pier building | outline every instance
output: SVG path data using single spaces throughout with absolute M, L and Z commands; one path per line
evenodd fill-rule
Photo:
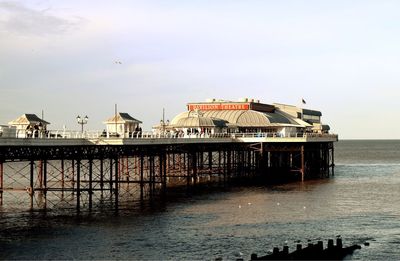
M 43 131 L 47 129 L 47 125 L 51 124 L 50 123 L 40 118 L 35 114 L 24 114 L 19 117 L 18 118 L 13 120 L 8 123 L 11 127 L 15 127 L 17 137 L 23 138 L 26 136 L 33 136 L 34 132 L 38 133 Z
M 131 136 L 134 132 L 139 132 L 141 129 L 140 124 L 142 124 L 142 122 L 141 121 L 134 118 L 130 115 L 127 113 L 125 113 L 120 112 L 115 115 L 109 118 L 105 121 L 102 123 L 106 124 L 106 133 L 107 137 L 114 136 L 123 137 L 127 137 Z
M 200 133 L 204 134 L 227 133 L 260 133 L 273 134 L 283 136 L 314 132 L 319 133 L 330 129 L 327 127 L 323 128 L 320 126 L 328 126 L 321 124 L 321 119 L 322 113 L 319 111 L 302 109 L 295 106 L 279 104 L 272 105 L 260 103 L 260 100 L 247 99 L 242 99 L 237 102 L 223 100 L 211 99 L 205 102 L 191 103 L 187 104 L 187 111 L 181 113 L 174 117 L 169 126 L 169 130 L 178 131 L 185 133 Z
M 10 198 L 19 199 L 18 206 L 29 203 L 32 208 L 56 207 L 62 204 L 78 210 L 82 208 L 92 209 L 94 204 L 99 204 L 106 198 L 111 199 L 116 210 L 123 201 L 141 201 L 147 198 L 154 199 L 156 195 L 166 195 L 168 188 L 183 187 L 189 191 L 202 185 L 213 186 L 227 186 L 235 181 L 280 182 L 291 180 L 304 180 L 314 178 L 328 177 L 334 174 L 334 142 L 338 141 L 338 136 L 315 126 L 322 126 L 322 112 L 278 104 L 263 104 L 256 100 L 244 99 L 238 102 L 215 100 L 187 104 L 187 111 L 180 113 L 167 125 L 162 125 L 162 132 L 143 131 L 139 134 L 135 131 L 141 122 L 125 113 L 119 113 L 105 122 L 108 127 L 105 136 L 103 131 L 87 131 L 47 130 L 44 135 L 0 137 L 0 204 L 9 204 Z M 109 135 L 116 132 L 120 135 Z

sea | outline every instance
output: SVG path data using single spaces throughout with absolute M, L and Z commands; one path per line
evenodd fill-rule
M 358 244 L 363 247 L 345 259 L 352 260 L 400 260 L 400 140 L 341 140 L 335 144 L 335 162 L 334 177 L 279 185 L 237 186 L 230 188 L 183 195 L 137 208 L 124 208 L 117 213 L 105 210 L 95 210 L 89 214 L 66 213 L 60 210 L 36 211 L 11 211 L 5 207 L 0 207 L 0 259 L 37 260 L 174 260 L 235 260 L 240 259 L 249 260 L 251 254 L 265 255 L 275 247 L 289 246 L 290 251 L 295 250 L 296 244 L 301 243 L 305 245 L 322 240 L 326 246 L 327 239 L 342 238 L 344 246 Z

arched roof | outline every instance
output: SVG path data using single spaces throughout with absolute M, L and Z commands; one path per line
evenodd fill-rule
M 183 125 L 188 126 L 190 121 L 191 126 L 193 127 L 197 124 L 207 125 L 212 126 L 210 122 L 212 120 L 214 124 L 213 126 L 221 126 L 221 122 L 226 124 L 235 126 L 240 127 L 259 127 L 282 126 L 293 126 L 304 127 L 289 116 L 279 113 L 272 113 L 260 112 L 252 110 L 208 110 L 201 112 L 201 116 L 193 117 L 190 114 L 194 112 L 189 111 L 178 114 L 171 122 L 171 124 L 177 127 L 183 127 Z M 194 118 L 203 118 L 202 121 L 204 122 L 195 122 Z M 208 119 L 208 123 L 206 124 L 204 119 Z
M 205 111 L 204 116 L 212 118 L 216 118 L 224 120 L 230 123 L 239 127 L 260 126 L 269 126 L 270 122 L 268 118 L 262 113 L 256 111 L 248 110 L 216 110 L 214 111 Z
M 189 117 L 189 115 L 190 111 L 186 111 L 184 112 L 183 112 L 177 115 L 171 120 L 170 125 L 177 125 L 177 122 L 181 119 Z
M 190 117 L 185 117 L 181 118 L 174 123 L 173 126 L 181 127 L 182 128 L 186 128 L 205 127 L 215 127 L 216 125 L 213 120 L 213 119 L 205 117 L 199 116 L 188 116 Z

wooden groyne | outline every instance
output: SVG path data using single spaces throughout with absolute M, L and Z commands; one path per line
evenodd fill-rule
M 292 252 L 289 252 L 289 246 L 284 246 L 282 250 L 277 247 L 274 248 L 272 254 L 265 255 L 260 257 L 256 254 L 251 254 L 251 260 L 343 260 L 347 256 L 353 254 L 354 250 L 361 249 L 361 245 L 354 245 L 346 247 L 343 247 L 342 240 L 341 238 L 336 238 L 336 245 L 334 245 L 334 240 L 332 239 L 328 240 L 327 248 L 324 248 L 323 241 L 318 241 L 317 244 L 309 243 L 305 248 L 300 244 L 296 245 L 296 250 Z

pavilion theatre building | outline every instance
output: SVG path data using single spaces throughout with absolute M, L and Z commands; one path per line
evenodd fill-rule
M 174 117 L 166 130 L 180 133 L 184 135 L 199 134 L 238 133 L 269 133 L 284 137 L 306 133 L 328 133 L 330 126 L 321 124 L 321 119 L 322 113 L 319 111 L 300 108 L 296 106 L 281 104 L 264 104 L 257 100 L 245 98 L 238 101 L 238 102 L 222 100 L 210 99 L 205 102 L 187 103 L 187 111 L 181 113 Z

